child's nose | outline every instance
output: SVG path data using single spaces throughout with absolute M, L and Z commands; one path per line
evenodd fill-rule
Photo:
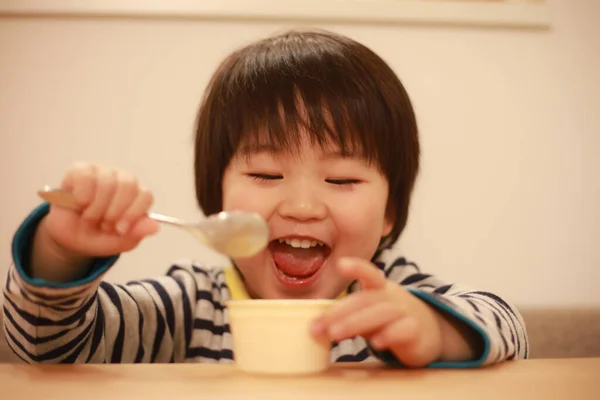
M 309 190 L 295 190 L 293 191 L 289 191 L 279 204 L 278 211 L 281 217 L 286 218 L 300 220 L 320 220 L 326 218 L 327 214 L 327 205 L 317 196 Z

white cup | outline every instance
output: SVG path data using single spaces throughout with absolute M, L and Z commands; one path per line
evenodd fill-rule
M 265 374 L 307 374 L 316 373 L 327 369 L 330 362 L 331 342 L 327 339 L 316 339 L 310 332 L 312 322 L 336 301 L 334 300 L 278 300 L 258 299 L 256 300 L 232 300 L 227 303 L 235 362 L 239 369 L 246 372 Z

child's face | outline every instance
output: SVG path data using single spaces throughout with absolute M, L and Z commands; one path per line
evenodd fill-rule
M 234 157 L 224 174 L 223 187 L 223 206 L 225 210 L 238 209 L 257 212 L 268 222 L 271 234 L 271 241 L 267 249 L 250 258 L 235 260 L 244 277 L 247 290 L 254 298 L 335 298 L 351 283 L 340 276 L 335 265 L 339 257 L 352 256 L 370 259 L 378 247 L 381 238 L 391 231 L 393 222 L 385 217 L 388 194 L 388 182 L 374 165 L 370 165 L 357 158 L 342 158 L 333 151 L 326 151 L 304 139 L 297 154 L 274 153 L 268 149 L 260 152 L 251 153 L 248 157 Z

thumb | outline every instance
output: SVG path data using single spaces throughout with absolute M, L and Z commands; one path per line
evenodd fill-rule
M 126 236 L 131 237 L 135 239 L 140 240 L 148 236 L 156 234 L 159 230 L 159 223 L 147 217 L 143 217 L 134 223 L 126 234 Z

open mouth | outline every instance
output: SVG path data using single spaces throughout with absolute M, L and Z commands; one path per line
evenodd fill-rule
M 326 244 L 312 238 L 288 237 L 274 240 L 269 244 L 269 249 L 271 253 L 276 276 L 281 283 L 287 286 L 297 287 L 310 285 L 316 280 L 331 251 L 330 247 Z

